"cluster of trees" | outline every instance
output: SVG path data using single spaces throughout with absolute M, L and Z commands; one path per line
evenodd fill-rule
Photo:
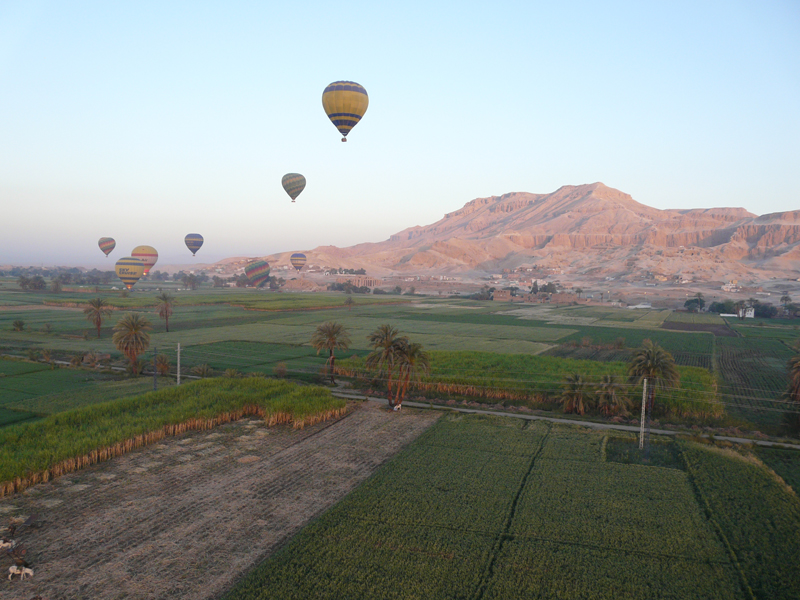
M 412 342 L 406 336 L 402 336 L 395 327 L 387 324 L 380 326 L 367 337 L 372 351 L 366 358 L 366 366 L 375 372 L 375 377 L 386 382 L 389 406 L 396 410 L 400 408 L 409 388 L 410 382 L 430 370 L 430 357 L 420 344 Z M 312 345 L 318 353 L 324 350 L 329 354 L 327 362 L 331 382 L 335 384 L 335 351 L 349 348 L 351 341 L 345 327 L 337 322 L 326 322 L 316 328 L 311 340 Z
M 327 286 L 328 291 L 339 291 L 344 292 L 348 294 L 369 294 L 373 291 L 369 287 L 365 286 L 354 286 L 350 281 L 342 283 L 332 283 Z
M 366 275 L 365 269 L 361 268 L 359 269 L 333 268 L 329 270 L 330 274 L 341 274 L 362 275 Z
M 753 308 L 755 317 L 762 318 L 774 318 L 778 313 L 778 308 L 769 303 L 763 303 L 755 298 L 750 298 L 746 301 L 742 300 L 736 301 L 730 299 L 719 302 L 712 302 L 709 307 L 709 312 L 716 313 L 738 314 L 740 318 L 744 318 L 744 313 L 747 308 Z M 800 311 L 800 306 L 794 304 L 790 302 L 791 298 L 785 295 L 781 299 L 786 310 L 792 313 Z

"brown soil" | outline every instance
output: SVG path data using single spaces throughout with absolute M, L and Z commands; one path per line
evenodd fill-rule
M 737 333 L 728 326 L 724 325 L 707 323 L 692 323 L 669 321 L 665 321 L 660 328 L 672 330 L 700 332 L 711 332 L 717 337 L 737 337 Z
M 0 502 L 0 523 L 37 514 L 36 527 L 23 527 L 15 537 L 27 550 L 27 559 L 35 571 L 33 579 L 7 581 L 9 560 L 0 557 L 0 600 L 26 598 L 39 594 L 48 600 L 115 599 L 216 598 L 311 520 L 338 501 L 438 418 L 436 412 L 407 409 L 394 414 L 369 403 L 360 406 L 343 418 L 301 430 L 282 427 L 267 428 L 262 421 L 247 419 L 209 431 L 192 432 L 35 487 Z

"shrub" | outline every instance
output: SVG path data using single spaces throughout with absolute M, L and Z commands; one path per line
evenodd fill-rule
M 23 331 L 25 326 L 24 321 L 20 319 L 17 319 L 12 322 L 12 327 L 14 331 Z
M 276 364 L 274 368 L 274 376 L 281 378 L 285 378 L 288 373 L 287 365 L 281 361 L 280 363 Z

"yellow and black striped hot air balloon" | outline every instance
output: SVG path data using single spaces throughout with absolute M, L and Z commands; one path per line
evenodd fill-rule
M 337 81 L 328 85 L 323 92 L 322 101 L 325 112 L 330 120 L 343 136 L 342 142 L 347 142 L 346 137 L 351 130 L 361 119 L 367 110 L 369 102 L 368 95 L 364 87 L 357 83 L 349 81 Z
M 133 286 L 143 275 L 145 266 L 143 261 L 137 258 L 131 257 L 125 257 L 116 262 L 115 269 L 116 273 L 129 291 Z
M 305 254 L 301 253 L 295 253 L 290 256 L 290 261 L 293 267 L 299 272 L 303 267 L 306 263 L 307 259 Z
M 296 173 L 287 173 L 282 178 L 282 185 L 287 194 L 291 197 L 293 203 L 295 200 L 304 189 L 306 185 L 306 180 L 303 175 Z

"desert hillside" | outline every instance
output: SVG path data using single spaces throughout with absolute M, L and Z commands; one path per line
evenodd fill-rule
M 472 200 L 435 223 L 406 229 L 379 243 L 366 243 L 346 248 L 320 247 L 306 252 L 310 263 L 351 268 L 363 267 L 375 275 L 406 272 L 440 274 L 491 272 L 523 266 L 531 266 L 585 275 L 622 277 L 648 271 L 670 277 L 696 277 L 719 280 L 742 278 L 750 275 L 760 279 L 771 276 L 796 277 L 800 274 L 800 210 L 759 216 L 740 208 L 660 210 L 639 203 L 629 195 L 599 183 L 578 186 L 563 186 L 551 194 L 513 193 Z M 288 263 L 289 252 L 266 257 L 275 264 Z

